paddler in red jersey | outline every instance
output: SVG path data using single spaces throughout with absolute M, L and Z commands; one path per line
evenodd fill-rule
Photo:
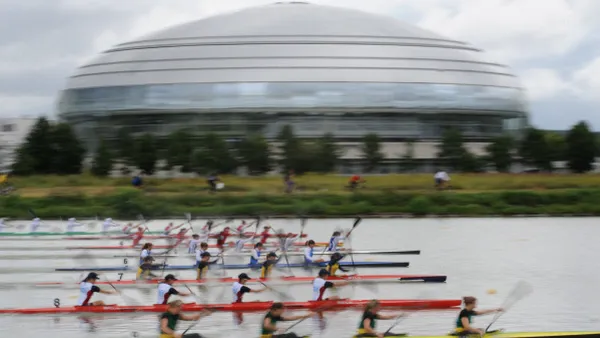
M 261 239 L 260 241 L 263 245 L 266 244 L 267 239 L 272 235 L 269 232 L 271 228 L 270 226 L 265 226 L 263 231 L 260 234 Z
M 143 238 L 144 236 L 144 228 L 140 227 L 138 227 L 138 231 L 137 232 L 133 234 L 133 241 L 132 246 L 134 247 L 138 245 Z
M 91 272 L 80 284 L 80 294 L 77 305 L 80 306 L 103 306 L 106 304 L 102 301 L 89 302 L 94 293 L 112 294 L 116 294 L 116 291 L 102 290 L 98 286 L 94 285 L 99 278 L 98 273 Z
M 231 235 L 229 227 L 225 227 L 223 231 L 220 232 L 217 238 L 217 248 L 223 251 L 224 247 L 228 237 Z

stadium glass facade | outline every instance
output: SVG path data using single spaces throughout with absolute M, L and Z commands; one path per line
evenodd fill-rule
M 90 148 L 94 148 L 99 138 L 112 139 L 122 127 L 133 135 L 148 132 L 163 136 L 186 127 L 198 133 L 216 132 L 235 140 L 252 133 L 262 133 L 271 140 L 288 123 L 301 138 L 315 138 L 331 132 L 342 142 L 358 142 L 366 133 L 377 133 L 385 142 L 422 141 L 438 141 L 447 128 L 459 128 L 467 141 L 482 142 L 506 132 L 517 132 L 527 125 L 526 101 L 517 80 L 504 66 L 482 60 L 480 51 L 464 43 L 447 39 L 388 18 L 340 8 L 293 3 L 257 7 L 181 25 L 108 50 L 96 60 L 78 69 L 61 95 L 58 108 L 60 118 L 71 123 Z M 294 25 L 310 19 L 314 25 Z

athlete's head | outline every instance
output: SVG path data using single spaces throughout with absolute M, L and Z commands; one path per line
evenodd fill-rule
M 250 278 L 246 273 L 242 273 L 238 275 L 239 284 L 240 283 L 244 285 Z
M 171 285 L 176 281 L 177 281 L 177 278 L 172 274 L 167 274 L 169 275 L 165 276 L 165 283 Z
M 330 273 L 325 269 L 321 269 L 319 272 L 318 276 L 322 278 L 324 278 L 330 275 Z
M 94 272 L 90 272 L 87 276 L 85 280 L 83 281 L 88 282 L 94 284 L 99 278 L 98 274 Z
M 275 302 L 277 303 L 273 303 L 270 310 L 271 314 L 275 316 L 280 316 L 283 314 L 284 310 L 284 304 L 279 302 Z
M 463 301 L 465 309 L 470 310 L 471 310 L 475 309 L 477 304 L 477 300 L 475 297 L 469 296 L 465 296 L 464 298 L 463 296 Z
M 255 249 L 261 250 L 263 248 L 263 244 L 259 242 L 260 243 L 256 243 L 254 247 L 255 247 Z
M 368 302 L 365 308 L 365 311 L 368 311 L 372 313 L 377 313 L 379 310 L 380 304 L 378 300 L 372 300 Z
M 307 246 L 310 246 L 308 247 L 313 248 L 315 245 L 316 244 L 314 240 L 310 240 L 307 242 Z
M 275 252 L 270 252 L 267 256 L 267 260 L 276 260 L 277 258 L 277 256 Z
M 203 242 L 200 244 L 200 248 L 203 250 L 208 250 L 208 244 L 206 242 Z
M 172 313 L 173 314 L 179 314 L 181 311 L 183 304 L 184 303 L 180 300 L 176 300 L 168 303 L 168 312 Z
M 151 250 L 153 246 L 153 244 L 151 243 L 145 243 L 143 246 L 142 250 Z

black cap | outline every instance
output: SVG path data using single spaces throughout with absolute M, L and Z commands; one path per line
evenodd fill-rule
M 93 279 L 98 280 L 99 278 L 98 274 L 94 272 L 90 272 L 86 278 L 85 280 L 88 280 Z
M 208 252 L 203 252 L 201 255 L 201 257 L 211 257 L 211 254 Z
M 277 256 L 275 252 L 271 252 L 267 255 L 267 259 L 269 257 L 273 257 L 277 258 Z
M 173 274 L 169 274 L 164 278 L 166 281 L 171 280 L 176 281 L 178 280 Z
M 326 270 L 326 269 L 322 269 L 320 270 L 318 275 L 321 276 L 325 276 L 330 275 L 329 271 Z
M 249 279 L 247 280 L 251 279 L 246 273 L 242 273 L 238 275 L 238 279 Z
M 307 245 L 314 245 L 315 243 L 315 241 L 313 240 L 309 240 L 307 243 Z

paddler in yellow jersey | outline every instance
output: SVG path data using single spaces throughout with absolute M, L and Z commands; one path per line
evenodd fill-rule
M 274 252 L 270 252 L 267 256 L 261 267 L 261 274 L 260 278 L 265 279 L 270 277 L 273 268 L 279 261 L 279 260 L 277 256 Z
M 483 335 L 485 334 L 484 330 L 477 328 L 471 326 L 473 316 L 483 315 L 491 313 L 504 311 L 500 308 L 484 310 L 480 310 L 476 311 L 475 309 L 477 305 L 477 299 L 474 297 L 468 296 L 463 298 L 464 307 L 459 314 L 455 324 L 456 324 L 455 330 L 450 335 L 457 335 L 476 334 Z
M 330 276 L 335 276 L 336 273 L 338 269 L 343 272 L 349 272 L 349 270 L 347 270 L 341 267 L 339 261 L 344 258 L 344 256 L 337 252 L 334 253 L 333 253 L 330 260 L 327 264 L 326 270 L 329 272 Z
M 284 321 L 293 321 L 311 317 L 314 313 L 310 312 L 304 315 L 290 316 L 283 316 L 284 311 L 285 311 L 283 303 L 275 302 L 277 303 L 273 303 L 269 311 L 265 316 L 262 322 L 260 338 L 296 338 L 311 337 L 309 336 L 300 336 L 292 332 L 290 333 L 285 333 L 284 330 L 277 329 L 277 322 Z M 278 335 L 277 332 L 282 332 Z
M 136 274 L 136 279 L 139 280 L 147 280 L 158 277 L 150 272 L 154 266 L 153 261 L 154 263 L 154 258 L 150 256 L 147 257 L 144 260 L 141 265 L 140 265 Z
M 160 316 L 160 324 L 159 328 L 160 332 L 159 338 L 204 338 L 200 334 L 194 333 L 183 335 L 175 332 L 178 320 L 191 321 L 196 321 L 203 317 L 210 315 L 212 312 L 208 311 L 204 311 L 201 313 L 193 315 L 185 315 L 181 313 L 183 304 L 179 299 L 168 303 L 167 311 Z
M 203 252 L 201 255 L 201 259 L 197 264 L 197 280 L 205 279 L 207 271 L 209 270 L 209 266 L 218 262 L 219 258 L 213 261 L 209 261 L 211 254 L 208 252 Z
M 376 331 L 376 320 L 384 320 L 395 319 L 403 316 L 402 314 L 398 315 L 383 315 L 379 313 L 380 307 L 380 303 L 376 300 L 371 300 L 366 306 L 362 315 L 358 330 L 358 334 L 354 336 L 355 338 L 362 337 L 376 337 L 381 338 L 387 336 L 403 336 L 406 334 L 399 334 L 389 333 L 385 334 Z

